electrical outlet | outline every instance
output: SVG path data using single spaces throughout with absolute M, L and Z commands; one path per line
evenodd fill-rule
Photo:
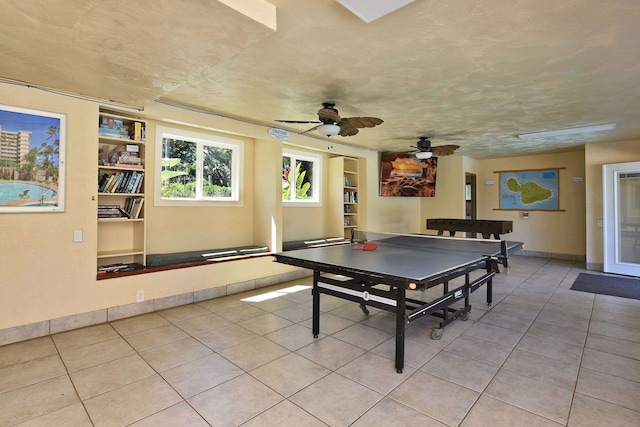
M 137 301 L 138 302 L 143 302 L 144 300 L 144 290 L 138 290 L 136 295 Z

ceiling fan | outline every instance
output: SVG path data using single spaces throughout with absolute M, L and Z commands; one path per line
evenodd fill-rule
M 315 130 L 324 136 L 328 137 L 336 135 L 343 136 L 350 136 L 355 135 L 359 132 L 359 128 L 367 128 L 374 127 L 383 123 L 383 120 L 375 117 L 357 117 L 341 118 L 333 102 L 324 102 L 321 109 L 318 112 L 318 121 L 275 120 L 275 121 L 285 123 L 317 123 L 318 125 L 302 133 L 306 133 Z
M 461 147 L 457 145 L 453 145 L 431 146 L 431 142 L 429 136 L 423 136 L 418 138 L 417 147 L 411 146 L 417 149 L 413 154 L 419 159 L 427 159 L 433 156 L 437 156 L 436 157 L 449 155 L 454 153 L 454 151 Z

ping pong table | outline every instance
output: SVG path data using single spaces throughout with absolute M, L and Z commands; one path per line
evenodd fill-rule
M 508 267 L 508 255 L 522 248 L 522 243 L 515 242 L 406 234 L 373 233 L 354 230 L 350 244 L 312 248 L 276 253 L 273 258 L 277 262 L 313 270 L 313 310 L 312 333 L 317 338 L 320 332 L 320 294 L 326 294 L 359 303 L 364 312 L 368 313 L 367 305 L 396 314 L 396 335 L 395 366 L 397 373 L 402 373 L 404 362 L 405 324 L 429 315 L 441 318 L 439 325 L 431 330 L 431 339 L 440 339 L 445 326 L 458 318 L 466 320 L 471 309 L 470 294 L 486 284 L 487 304 L 492 304 L 492 280 L 496 273 L 498 263 Z M 407 297 L 407 292 L 424 291 L 442 284 L 442 295 L 428 302 Z M 376 250 L 360 250 L 363 242 L 375 243 Z M 465 278 L 457 281 L 450 290 L 450 282 L 458 278 Z M 471 280 L 471 273 L 481 276 Z M 453 307 L 460 300 L 463 304 Z

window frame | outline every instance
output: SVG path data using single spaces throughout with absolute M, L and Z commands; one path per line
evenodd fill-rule
M 322 157 L 321 155 L 284 148 L 282 153 L 282 157 L 290 157 L 292 166 L 296 164 L 294 162 L 299 160 L 313 163 L 313 167 L 314 171 L 311 182 L 312 196 L 310 199 L 300 199 L 288 200 L 282 199 L 282 207 L 318 207 L 322 206 Z M 296 171 L 294 166 L 292 171 Z
M 244 141 L 212 134 L 197 132 L 170 127 L 156 126 L 155 163 L 155 175 L 154 206 L 185 206 L 208 207 L 242 206 L 244 190 L 243 186 L 244 166 Z M 219 148 L 232 150 L 231 161 L 231 197 L 225 198 L 218 197 L 194 198 L 162 198 L 162 164 L 163 142 L 164 138 L 170 138 L 198 144 L 196 150 L 197 156 L 196 160 L 198 169 L 196 187 L 202 186 L 202 146 L 207 145 Z

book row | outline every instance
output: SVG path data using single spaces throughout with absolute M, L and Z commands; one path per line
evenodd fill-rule
M 135 219 L 140 218 L 140 216 L 144 202 L 144 199 L 139 197 L 138 198 L 130 197 L 125 200 L 124 210 L 127 214 L 130 219 Z
M 99 274 L 105 274 L 114 272 L 118 272 L 135 270 L 143 268 L 143 265 L 136 263 L 118 263 L 114 264 L 111 264 L 98 267 L 97 272 Z
M 144 178 L 144 173 L 136 171 L 117 171 L 119 172 L 105 173 L 100 177 L 98 184 L 98 192 L 103 193 L 142 193 L 142 186 Z
M 126 139 L 130 139 L 136 141 L 146 141 L 146 127 L 143 123 L 135 121 L 130 123 L 125 122 L 121 119 L 104 116 L 100 118 L 99 129 L 99 134 L 103 136 Z
M 140 218 L 145 199 L 141 198 L 130 197 L 125 200 L 124 206 L 116 205 L 98 205 L 98 218 L 124 218 L 135 219 Z
M 120 166 L 142 168 L 142 160 L 139 155 L 139 148 L 136 144 L 126 145 L 125 149 L 121 146 L 111 146 L 107 144 L 103 144 L 98 151 L 98 164 L 104 166 Z
M 344 202 L 349 203 L 357 203 L 358 201 L 358 192 L 354 191 L 347 191 L 349 192 L 344 192 Z
M 120 205 L 98 205 L 98 218 L 119 218 L 128 217 L 128 215 Z

